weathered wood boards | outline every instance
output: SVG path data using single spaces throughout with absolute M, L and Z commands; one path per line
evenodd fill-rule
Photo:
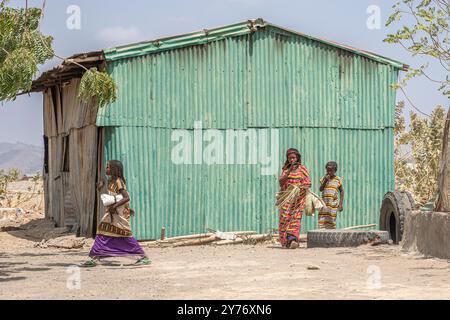
M 168 238 L 164 240 L 151 241 L 145 245 L 150 248 L 165 247 L 182 247 L 186 246 L 209 245 L 214 245 L 221 246 L 225 245 L 242 244 L 254 244 L 265 241 L 268 241 L 272 239 L 272 234 L 258 234 L 254 231 L 239 231 L 235 232 L 226 232 L 235 235 L 235 240 L 224 240 L 220 237 L 220 233 L 208 233 L 191 235 Z
M 97 164 L 97 130 L 96 123 L 97 107 L 94 103 L 90 104 L 81 103 L 77 96 L 80 79 L 76 78 L 61 85 L 56 85 L 45 90 L 44 95 L 44 135 L 47 142 L 47 170 L 43 173 L 44 181 L 46 212 L 46 217 L 54 220 L 58 226 L 76 227 L 79 235 L 88 237 L 92 236 L 96 196 L 95 184 Z

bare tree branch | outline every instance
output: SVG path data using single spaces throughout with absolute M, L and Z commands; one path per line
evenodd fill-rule
M 404 95 L 405 97 L 414 109 L 423 115 L 428 117 L 431 118 L 431 116 L 430 115 L 423 112 L 418 108 L 417 108 L 407 95 L 403 88 L 401 86 L 400 89 Z
M 43 2 L 41 10 L 41 14 L 38 25 L 38 30 L 40 31 L 42 21 L 44 17 L 44 13 L 46 4 L 46 0 L 43 0 Z

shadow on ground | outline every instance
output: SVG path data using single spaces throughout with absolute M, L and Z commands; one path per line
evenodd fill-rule
M 2 278 L 0 276 L 0 283 L 4 282 L 8 282 L 13 281 L 24 280 L 28 278 L 24 277 L 18 277 Z

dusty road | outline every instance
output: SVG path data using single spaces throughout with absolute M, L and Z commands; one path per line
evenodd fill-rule
M 70 268 L 86 260 L 88 248 L 73 250 L 34 248 L 35 242 L 15 236 L 13 232 L 0 232 L 0 299 L 218 299 L 450 299 L 450 261 L 424 257 L 402 252 L 398 246 L 363 246 L 358 248 L 318 249 L 306 249 L 304 244 L 298 250 L 286 250 L 267 245 L 241 245 L 216 248 L 211 246 L 180 248 L 146 249 L 152 261 L 152 266 L 134 267 L 130 265 L 134 261 L 127 259 L 108 259 L 103 265 L 90 269 Z M 77 270 L 79 270 L 80 288 L 70 280 L 77 278 Z

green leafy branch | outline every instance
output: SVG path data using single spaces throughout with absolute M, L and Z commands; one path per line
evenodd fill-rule
M 44 36 L 39 29 L 44 15 L 45 4 L 44 0 L 42 8 L 28 8 L 28 1 L 25 1 L 25 8 L 16 9 L 7 6 L 8 0 L 1 0 L 0 5 L 0 101 L 15 100 L 18 94 L 31 91 L 33 78 L 38 73 L 38 66 L 55 57 L 60 59 L 67 63 L 74 63 L 86 71 L 82 77 L 79 92 L 79 96 L 82 101 L 87 102 L 95 98 L 100 108 L 115 101 L 117 97 L 117 87 L 112 78 L 105 72 L 101 72 L 94 68 L 88 69 L 72 60 L 57 56 L 52 47 L 53 40 L 52 36 Z
M 115 83 L 113 79 L 106 73 L 97 71 L 97 68 L 91 68 L 85 72 L 81 80 L 79 91 L 79 98 L 83 101 L 87 102 L 92 99 L 97 98 L 97 102 L 100 108 L 105 106 L 113 102 L 117 99 L 117 88 Z
M 402 80 L 393 86 L 396 89 L 404 87 L 408 81 L 417 76 L 424 76 L 431 81 L 439 85 L 439 91 L 450 98 L 450 83 L 448 73 L 450 69 L 450 42 L 449 38 L 450 4 L 449 0 L 402 0 L 393 6 L 394 11 L 387 20 L 386 25 L 387 26 L 400 22 L 404 16 L 412 17 L 414 23 L 409 26 L 403 25 L 395 34 L 388 34 L 384 42 L 396 44 L 400 45 L 414 56 L 421 55 L 430 57 L 437 60 L 444 69 L 447 75 L 445 79 L 435 79 L 426 73 L 428 64 L 421 65 L 417 68 L 411 68 Z
M 50 36 L 46 37 L 41 34 L 37 28 L 39 24 L 41 13 L 40 9 L 35 8 L 17 9 L 6 7 L 8 1 L 4 0 L 0 6 L 0 94 L 0 100 L 14 100 L 20 91 L 29 91 L 31 88 L 33 76 L 37 73 L 39 64 L 43 64 L 47 60 L 53 58 L 53 50 L 49 49 L 53 40 Z

